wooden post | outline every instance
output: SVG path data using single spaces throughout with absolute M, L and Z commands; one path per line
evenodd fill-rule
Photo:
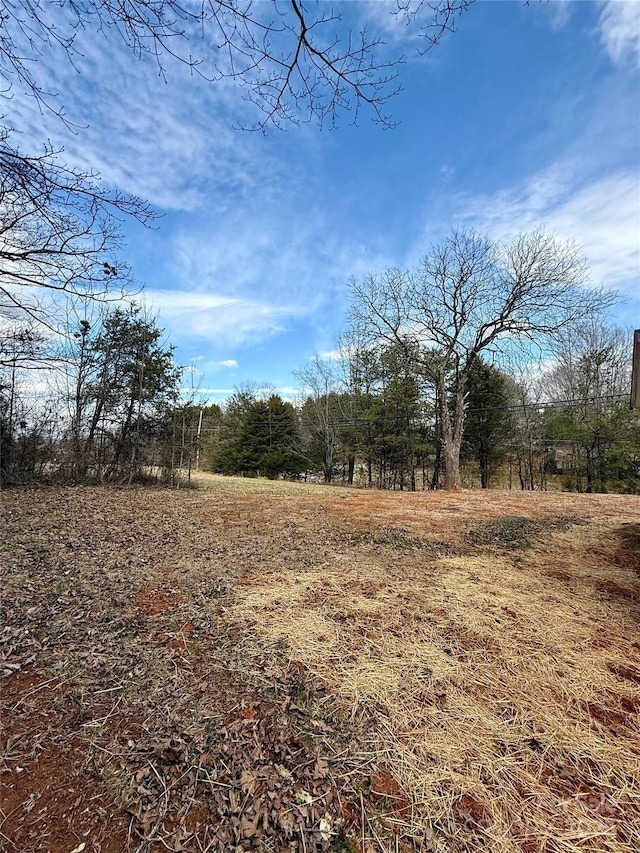
M 635 330 L 634 335 L 633 358 L 632 366 L 631 399 L 631 408 L 636 409 L 640 409 L 640 330 Z
M 197 433 L 196 456 L 196 471 L 199 471 L 200 455 L 200 442 L 202 429 L 203 413 L 205 409 L 201 408 L 199 416 L 199 420 Z

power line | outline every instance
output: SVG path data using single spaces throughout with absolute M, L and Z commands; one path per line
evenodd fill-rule
M 628 394 L 612 394 L 595 397 L 531 403 L 520 403 L 502 406 L 472 408 L 465 411 L 466 415 L 492 411 L 507 411 L 518 412 L 528 410 L 544 410 L 556 407 L 582 406 L 591 403 L 622 401 L 628 401 Z M 397 416 L 386 414 L 369 416 L 358 416 L 328 419 L 318 426 L 310 428 L 323 429 L 369 425 L 373 427 L 386 424 L 395 425 L 408 422 L 415 427 L 426 426 L 433 422 L 431 419 L 427 421 L 423 416 L 401 414 Z M 271 429 L 277 424 L 277 420 L 257 419 L 251 421 L 251 431 L 262 429 Z M 201 432 L 218 432 L 226 427 L 223 423 L 213 427 L 203 427 Z

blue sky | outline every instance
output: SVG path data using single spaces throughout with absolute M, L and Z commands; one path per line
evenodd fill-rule
M 406 61 L 399 70 L 403 90 L 388 106 L 399 126 L 389 131 L 372 122 L 365 109 L 356 128 L 345 115 L 336 131 L 305 124 L 262 134 L 234 129 L 253 115 L 240 90 L 229 82 L 212 85 L 173 65 L 165 83 L 151 62 L 138 62 L 112 39 L 85 38 L 76 69 L 62 57 L 42 57 L 38 72 L 52 90 L 61 91 L 67 117 L 83 127 L 75 134 L 17 94 L 7 112 L 29 150 L 48 137 L 54 145 L 64 145 L 68 161 L 97 170 L 110 185 L 146 197 L 163 216 L 154 231 L 126 222 L 124 253 L 183 364 L 196 364 L 195 378 L 210 401 L 219 400 L 248 379 L 271 384 L 288 396 L 296 384 L 292 373 L 317 352 L 330 352 L 345 321 L 349 280 L 386 267 L 412 265 L 454 226 L 465 225 L 507 240 L 520 231 L 543 227 L 580 244 L 591 266 L 594 283 L 621 290 L 628 298 L 615 317 L 622 325 L 640 327 L 640 2 L 557 1 L 526 6 L 515 0 L 476 3 L 459 21 L 458 29 L 425 57 L 417 55 L 415 31 L 393 22 L 386 0 L 339 3 L 350 17 L 368 21 Z

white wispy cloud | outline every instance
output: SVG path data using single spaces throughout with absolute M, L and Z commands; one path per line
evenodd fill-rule
M 420 25 L 425 23 L 425 15 L 420 16 L 420 11 L 424 12 L 424 5 L 418 0 L 410 0 L 406 8 L 406 12 L 399 11 L 397 0 L 361 0 L 352 6 L 351 10 L 360 26 L 365 27 L 370 38 L 374 36 L 383 40 L 387 45 L 394 47 L 421 46 L 421 36 Z
M 576 241 L 585 253 L 594 283 L 622 290 L 632 296 L 636 295 L 640 286 L 640 199 L 638 176 L 635 170 L 621 170 L 596 180 L 579 185 L 572 169 L 567 164 L 556 166 L 536 175 L 517 187 L 499 191 L 489 196 L 460 196 L 458 220 L 487 232 L 496 239 L 509 239 L 521 232 L 542 228 L 556 234 L 563 239 Z
M 337 348 L 323 351 L 318 354 L 320 358 L 330 361 L 338 362 L 344 359 L 345 353 L 348 349 L 348 347 L 343 349 Z M 312 360 L 316 356 L 311 356 L 309 360 Z
M 189 76 L 186 69 L 172 64 L 167 83 L 158 77 L 152 62 L 136 62 L 118 42 L 86 38 L 82 43 L 81 75 L 69 64 L 44 57 L 39 66 L 39 78 L 48 90 L 73 93 L 66 115 L 81 128 L 77 133 L 50 115 L 42 115 L 32 99 L 16 99 L 12 106 L 12 121 L 20 131 L 20 143 L 25 150 L 37 150 L 48 136 L 55 147 L 64 146 L 64 159 L 80 169 L 99 172 L 106 183 L 149 200 L 159 211 L 174 214 L 158 223 L 163 238 L 158 250 L 163 259 L 145 257 L 136 272 L 156 285 L 146 292 L 146 300 L 172 338 L 192 336 L 220 344 L 253 343 L 286 330 L 294 318 L 310 316 L 335 284 L 330 274 L 318 277 L 311 267 L 319 261 L 327 273 L 330 252 L 344 258 L 332 240 L 319 240 L 319 234 L 327 232 L 327 223 L 311 213 L 313 190 L 308 170 L 313 168 L 319 142 L 304 128 L 268 138 L 234 129 L 243 119 L 246 106 L 236 86 L 223 81 L 214 84 Z
M 153 64 L 135 62 L 116 41 L 107 47 L 96 41 L 87 42 L 80 75 L 69 64 L 42 61 L 40 70 L 44 83 L 53 91 L 73 91 L 68 118 L 84 126 L 76 134 L 49 116 L 41 116 L 35 104 L 27 99 L 15 103 L 14 119 L 25 150 L 37 149 L 48 135 L 55 146 L 64 145 L 66 160 L 83 169 L 98 171 L 107 183 L 150 200 L 157 209 L 174 215 L 158 223 L 162 237 L 158 258 L 144 257 L 136 272 L 152 285 L 146 296 L 172 339 L 189 335 L 222 344 L 254 343 L 286 330 L 294 318 L 320 316 L 323 309 L 337 300 L 348 278 L 370 268 L 371 260 L 362 244 L 355 246 L 352 236 L 334 228 L 333 213 L 315 203 L 314 166 L 326 141 L 304 128 L 267 138 L 233 129 L 242 114 L 242 99 L 226 84 L 190 79 L 183 69 L 172 67 L 168 83 L 158 80 Z
M 241 319 L 243 325 L 237 336 L 230 326 L 224 330 L 225 338 L 249 340 L 253 315 L 255 342 L 282 330 L 290 319 L 305 319 L 317 327 L 318 339 L 313 346 L 326 346 L 322 327 L 328 317 L 343 316 L 347 299 L 346 284 L 351 277 L 360 277 L 381 263 L 381 259 L 371 252 L 352 234 L 336 227 L 332 211 L 312 206 L 313 182 L 308 180 L 306 187 L 294 180 L 284 184 L 280 196 L 263 196 L 256 190 L 256 205 L 235 211 L 230 209 L 226 217 L 214 220 L 203 218 L 197 228 L 179 230 L 171 244 L 171 274 L 182 293 L 191 293 L 195 302 L 212 300 L 218 312 L 231 299 L 233 306 L 224 308 L 227 324 Z M 163 309 L 162 313 L 174 327 L 183 319 Z M 333 327 L 327 336 L 331 341 L 335 333 Z M 202 327 L 203 319 L 198 318 L 196 328 Z M 246 306 L 248 310 L 240 315 L 240 306 Z
M 156 208 L 166 211 L 194 211 L 204 205 L 222 210 L 229 197 L 247 195 L 254 189 L 258 164 L 275 182 L 280 177 L 272 141 L 234 129 L 247 118 L 247 106 L 234 83 L 224 80 L 213 83 L 189 74 L 188 68 L 172 62 L 165 81 L 152 61 L 137 61 L 117 38 L 103 39 L 96 34 L 80 33 L 78 37 L 82 56 L 77 69 L 58 55 L 44 55 L 38 63 L 38 79 L 45 90 L 60 93 L 52 102 L 56 108 L 62 107 L 72 127 L 67 126 L 48 111 L 42 111 L 32 97 L 16 97 L 7 104 L 8 121 L 19 131 L 19 142 L 27 150 L 37 150 L 45 140 L 64 149 L 63 159 L 81 169 L 98 172 L 106 183 L 149 200 Z
M 556 32 L 563 28 L 570 21 L 572 10 L 574 0 L 556 0 L 550 4 L 547 10 L 549 14 L 549 19 L 552 30 Z
M 458 13 L 454 11 L 448 19 L 435 8 L 436 4 L 422 0 L 405 0 L 400 4 L 395 0 L 358 0 L 357 3 L 348 4 L 353 17 L 365 31 L 369 38 L 374 37 L 382 40 L 380 53 L 387 61 L 394 62 L 400 59 L 404 62 L 437 64 L 441 61 L 437 50 L 430 50 L 430 39 L 439 37 L 439 41 L 445 41 L 450 37 L 455 39 L 454 31 L 463 26 L 468 14 L 473 14 L 473 9 L 469 12 L 465 10 Z M 570 0 L 560 0 L 564 3 Z
M 628 63 L 640 66 L 640 2 L 636 0 L 606 0 L 600 3 L 601 11 L 599 20 L 601 42 L 612 60 L 619 65 Z
M 185 336 L 208 339 L 218 345 L 238 345 L 250 341 L 254 342 L 272 334 L 286 330 L 288 321 L 300 314 L 299 306 L 274 305 L 252 300 L 221 296 L 213 293 L 178 290 L 147 289 L 145 293 L 146 301 L 153 310 L 158 312 L 161 322 L 172 336 L 184 338 Z
M 223 368 L 230 369 L 238 368 L 238 362 L 234 359 L 227 359 L 225 360 L 221 360 L 214 362 L 214 366 Z

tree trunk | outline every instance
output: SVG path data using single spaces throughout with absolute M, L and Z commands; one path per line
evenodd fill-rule
M 436 443 L 436 451 L 435 455 L 433 476 L 430 483 L 430 490 L 438 490 L 440 483 L 440 475 L 442 464 L 442 441 L 441 437 L 438 437 Z
M 348 485 L 353 486 L 355 463 L 355 457 L 352 453 L 348 458 Z
M 196 458 L 195 469 L 197 473 L 199 470 L 200 462 L 201 440 L 202 426 L 204 410 L 205 409 L 201 408 L 199 415 L 196 444 Z
M 109 479 L 118 475 L 119 470 L 124 451 L 129 440 L 132 426 L 135 404 L 135 399 L 131 397 L 124 422 L 121 426 L 121 431 L 116 443 L 112 458 L 107 475 Z
M 534 458 L 532 450 L 530 449 L 528 461 L 528 471 L 530 491 L 535 491 L 535 475 Z
M 592 453 L 590 448 L 586 448 L 586 475 L 587 485 L 586 492 L 590 495 L 593 491 L 593 466 Z
M 439 396 L 443 450 L 445 490 L 456 491 L 462 489 L 460 470 L 460 456 L 462 441 L 464 418 L 465 383 L 463 377 L 459 377 L 455 395 L 454 412 L 450 410 L 445 382 L 445 376 L 441 375 L 439 382 Z
M 444 470 L 444 489 L 450 491 L 456 491 L 461 489 L 460 462 L 460 442 L 456 442 L 451 436 L 448 441 L 445 435 L 443 448 Z
M 480 474 L 481 476 L 481 488 L 485 491 L 488 487 L 488 465 L 486 457 L 482 457 L 481 460 Z

